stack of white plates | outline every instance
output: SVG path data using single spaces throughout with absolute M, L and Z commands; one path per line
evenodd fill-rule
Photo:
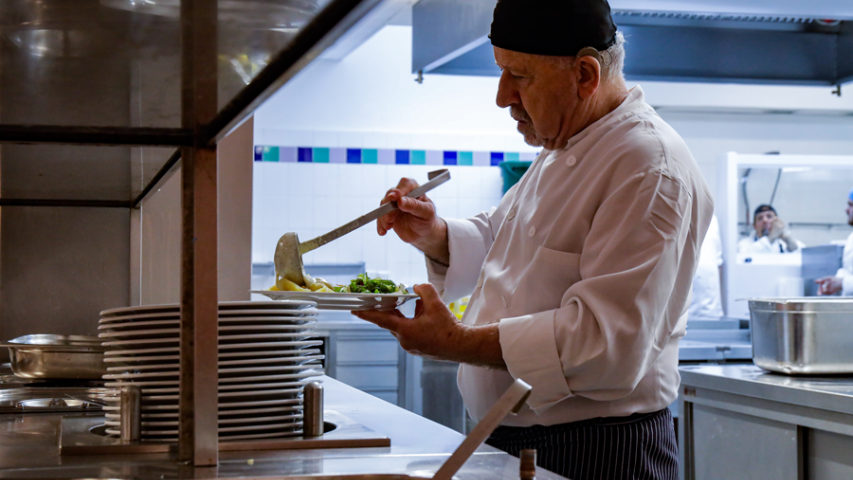
M 316 304 L 308 301 L 277 301 L 273 302 L 221 302 L 219 308 L 219 435 L 221 440 L 237 440 L 281 437 L 299 435 L 302 431 L 302 389 L 311 377 L 322 375 L 320 340 L 311 340 L 317 315 Z M 101 312 L 99 336 L 107 350 L 104 357 L 109 371 L 104 377 L 107 387 L 119 388 L 128 384 L 138 385 L 142 392 L 142 438 L 150 440 L 175 441 L 178 433 L 180 311 L 178 304 L 114 309 Z M 108 435 L 120 435 L 120 407 L 118 398 L 113 398 L 105 408 Z

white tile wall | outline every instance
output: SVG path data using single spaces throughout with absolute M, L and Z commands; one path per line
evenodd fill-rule
M 255 162 L 254 171 L 252 259 L 254 263 L 272 262 L 276 243 L 281 235 L 287 232 L 296 232 L 303 241 L 324 233 L 377 207 L 383 195 L 403 177 L 412 177 L 423 184 L 427 179 L 427 173 L 437 167 L 429 165 L 365 165 Z M 363 261 L 368 271 L 387 271 L 394 280 L 411 285 L 427 281 L 426 269 L 422 254 L 400 240 L 393 231 L 381 238 L 376 232 L 374 223 L 351 233 L 304 256 L 304 263 L 354 263 Z M 451 180 L 428 194 L 435 202 L 439 215 L 450 218 L 468 217 L 489 209 L 500 201 L 502 184 L 500 169 L 494 167 L 450 166 Z

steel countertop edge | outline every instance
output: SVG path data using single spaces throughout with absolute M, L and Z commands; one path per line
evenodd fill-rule
M 344 474 L 428 474 L 437 470 L 464 438 L 459 433 L 328 377 L 323 377 L 326 409 L 337 411 L 354 420 L 391 438 L 391 447 L 240 452 L 220 452 L 220 466 L 213 468 L 195 468 L 182 466 L 165 455 L 60 456 L 58 449 L 61 415 L 0 416 L 0 478 L 250 478 L 254 477 L 279 478 L 294 475 Z M 519 459 L 483 444 L 456 475 L 460 480 L 518 479 Z M 564 478 L 539 468 L 536 476 L 541 480 Z
M 683 396 L 685 387 L 702 388 L 769 400 L 795 405 L 802 405 L 847 414 L 853 414 L 853 376 L 790 376 L 766 371 L 754 365 L 702 365 L 680 367 L 681 387 L 680 391 Z

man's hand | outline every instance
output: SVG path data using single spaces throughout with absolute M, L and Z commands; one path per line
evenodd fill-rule
M 447 237 L 447 227 L 445 222 L 437 215 L 434 203 L 424 195 L 415 199 L 404 196 L 419 186 L 415 180 L 408 178 L 402 178 L 397 187 L 388 191 L 380 204 L 396 201 L 399 209 L 391 212 L 377 220 L 377 231 L 380 236 L 384 236 L 387 232 L 393 229 L 401 240 L 413 245 L 434 260 L 445 265 L 449 265 L 450 259 Z
M 421 284 L 414 287 L 415 292 L 422 297 L 417 302 L 415 315 L 412 319 L 405 316 L 398 310 L 391 312 L 367 311 L 351 312 L 356 316 L 390 331 L 399 341 L 403 349 L 410 353 L 431 359 L 456 362 L 496 368 L 506 368 L 502 357 L 497 323 L 479 326 L 465 326 L 459 321 L 442 301 L 432 284 Z
M 767 235 L 771 243 L 781 236 L 786 230 L 786 226 L 784 222 L 781 218 L 777 217 L 773 221 Z
M 841 291 L 843 287 L 843 283 L 842 278 L 834 276 L 829 276 L 814 280 L 816 281 L 814 282 L 819 285 L 818 291 L 819 295 L 832 295 Z

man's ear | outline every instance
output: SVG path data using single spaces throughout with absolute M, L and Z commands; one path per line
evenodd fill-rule
M 576 60 L 576 67 L 579 73 L 578 88 L 578 94 L 580 98 L 585 100 L 593 96 L 597 90 L 600 84 L 601 66 L 598 60 L 592 56 L 588 55 L 586 56 L 578 56 Z

